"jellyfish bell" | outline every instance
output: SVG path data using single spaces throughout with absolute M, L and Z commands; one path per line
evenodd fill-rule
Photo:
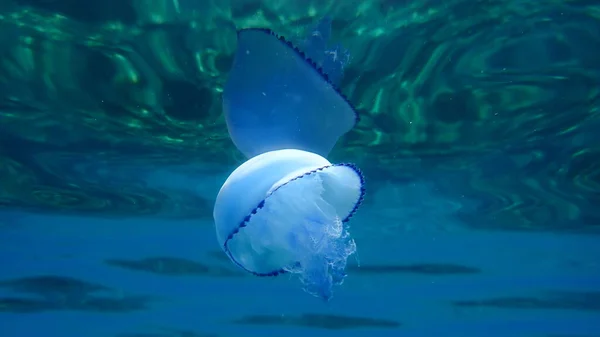
M 348 232 L 347 223 L 360 204 L 364 194 L 364 180 L 359 170 L 351 164 L 333 164 L 320 155 L 300 150 L 288 149 L 268 152 L 254 157 L 239 166 L 228 178 L 218 194 L 213 213 L 219 243 L 233 262 L 245 270 L 258 276 L 273 276 L 286 272 L 298 273 L 307 292 L 329 300 L 334 285 L 341 284 L 345 275 L 344 270 L 348 256 L 355 252 L 355 244 Z
M 354 127 L 358 118 L 353 107 L 328 78 L 327 71 L 335 72 L 337 77 L 340 71 L 332 67 L 323 69 L 306 57 L 304 53 L 283 38 L 266 29 L 245 29 L 238 32 L 238 46 L 223 94 L 223 108 L 230 137 L 241 152 L 250 157 L 273 150 L 288 148 L 303 150 L 327 156 L 340 137 Z

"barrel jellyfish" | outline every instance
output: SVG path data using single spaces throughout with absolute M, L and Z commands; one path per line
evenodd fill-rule
M 223 91 L 223 109 L 229 134 L 234 144 L 249 159 L 231 173 L 219 191 L 213 213 L 218 242 L 231 261 L 240 268 L 257 276 L 275 276 L 285 273 L 297 274 L 305 291 L 327 301 L 331 298 L 333 287 L 343 282 L 348 257 L 356 251 L 356 245 L 349 232 L 348 221 L 360 206 L 365 192 L 364 179 L 359 169 L 352 164 L 333 164 L 325 159 L 340 137 L 352 129 L 359 119 L 354 108 L 336 87 L 342 76 L 344 67 L 348 61 L 348 52 L 340 46 L 329 48 L 328 43 L 331 21 L 324 18 L 301 44 L 303 51 L 284 38 L 267 29 L 243 29 L 238 31 L 237 47 L 232 68 Z

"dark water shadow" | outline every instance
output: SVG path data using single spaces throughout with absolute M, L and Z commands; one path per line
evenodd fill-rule
M 241 272 L 218 266 L 213 266 L 198 262 L 182 258 L 172 257 L 149 257 L 137 260 L 117 259 L 109 259 L 105 260 L 106 264 L 117 267 L 131 270 L 140 271 L 161 275 L 174 276 L 198 276 L 213 277 L 217 278 L 222 277 L 241 277 L 245 275 Z
M 441 275 L 463 275 L 478 274 L 482 273 L 482 269 L 457 264 L 439 263 L 422 263 L 418 264 L 397 264 L 375 265 L 362 265 L 358 266 L 354 265 L 348 267 L 348 272 L 352 273 L 368 275 L 407 274 Z
M 499 297 L 477 300 L 460 300 L 451 302 L 452 306 L 463 308 L 489 308 L 512 309 L 519 310 L 523 309 L 538 310 L 536 309 L 547 310 L 569 310 L 595 312 L 600 312 L 600 291 L 550 291 L 528 296 L 517 296 Z
M 232 321 L 232 323 L 242 325 L 280 326 L 299 326 L 303 327 L 324 329 L 331 330 L 340 330 L 364 328 L 374 329 L 377 328 L 387 328 L 387 329 L 400 327 L 401 323 L 392 320 L 353 316 L 330 315 L 318 314 L 312 314 L 308 313 L 297 316 L 269 315 L 255 315 L 243 316 L 242 318 Z
M 149 305 L 153 298 L 146 296 L 132 296 L 123 294 L 119 291 L 106 286 L 74 278 L 53 275 L 36 276 L 0 281 L 0 287 L 16 294 L 0 298 L 0 312 L 27 313 L 50 311 L 74 311 L 111 313 L 140 311 L 149 309 Z

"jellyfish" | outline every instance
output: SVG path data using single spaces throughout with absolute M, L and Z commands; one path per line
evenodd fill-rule
M 329 82 L 337 86 L 342 79 L 344 67 L 350 62 L 350 56 L 349 51 L 338 44 L 330 47 L 328 44 L 331 33 L 331 27 L 332 21 L 330 17 L 324 17 L 311 31 L 307 38 L 302 43 L 302 49 L 307 57 L 316 63 L 320 67 L 326 71 Z
M 352 129 L 359 119 L 356 111 L 330 78 L 340 79 L 346 62 L 332 57 L 326 40 L 331 22 L 324 19 L 304 42 L 305 52 L 297 48 L 290 42 L 267 29 L 243 29 L 238 32 L 238 44 L 232 68 L 223 91 L 223 108 L 229 135 L 236 146 L 248 159 L 231 173 L 219 191 L 215 202 L 213 214 L 218 242 L 231 261 L 240 268 L 257 276 L 275 276 L 285 273 L 297 274 L 305 291 L 327 301 L 332 297 L 333 287 L 343 282 L 348 257 L 356 252 L 356 245 L 349 232 L 348 222 L 360 205 L 365 194 L 364 177 L 354 164 L 333 164 L 325 159 L 340 137 Z M 319 57 L 315 62 L 308 56 Z
M 329 33 L 311 33 L 307 50 L 310 55 L 323 55 L 321 66 L 288 41 L 268 29 L 250 29 L 238 30 L 238 44 L 232 68 L 223 92 L 223 108 L 230 137 L 238 149 L 249 158 L 275 149 L 294 148 L 319 154 L 325 156 L 330 152 L 340 136 L 351 130 L 358 121 L 358 115 L 346 98 L 329 79 L 330 75 L 339 78 L 343 72 L 344 62 L 330 54 L 325 43 L 317 42 Z M 316 28 L 328 32 L 320 23 Z

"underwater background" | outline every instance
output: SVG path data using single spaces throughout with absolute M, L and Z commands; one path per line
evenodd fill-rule
M 405 336 L 600 337 L 600 23 L 600 5 L 596 1 L 538 0 L 353 1 L 331 0 L 0 0 L 0 337 L 67 337 L 336 336 Z M 223 182 L 245 159 L 231 141 L 223 115 L 222 96 L 236 49 L 236 29 L 266 27 L 293 41 L 303 38 L 325 15 L 332 18 L 332 39 L 346 47 L 351 55 L 339 87 L 361 116 L 358 124 L 338 141 L 329 158 L 333 162 L 354 162 L 365 175 L 367 193 L 350 226 L 358 251 L 348 259 L 347 277 L 327 304 L 305 293 L 291 277 L 261 278 L 246 273 L 231 263 L 216 241 L 212 206 Z

